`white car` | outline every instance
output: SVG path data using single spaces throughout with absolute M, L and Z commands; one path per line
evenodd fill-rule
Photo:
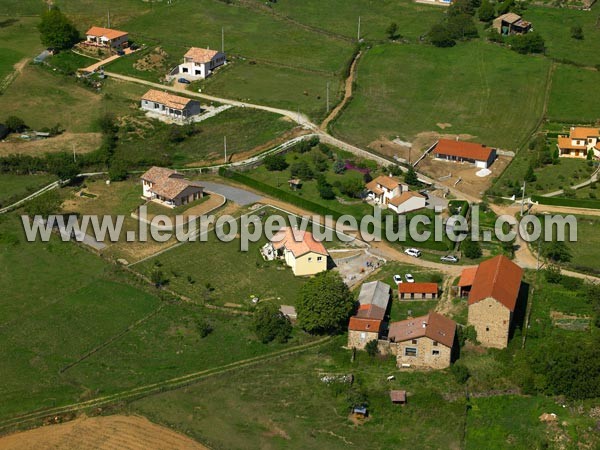
M 419 257 L 421 256 L 421 252 L 418 249 L 414 248 L 409 248 L 404 251 L 407 255 L 418 258 Z
M 407 273 L 406 275 L 405 273 L 405 278 L 408 283 L 414 283 L 415 281 L 413 275 L 409 273 Z
M 397 274 L 393 276 L 393 279 L 396 284 L 397 285 L 402 283 L 403 281 L 401 276 Z
M 457 263 L 458 262 L 458 258 L 452 255 L 445 255 L 447 256 L 443 256 L 439 259 L 443 262 Z

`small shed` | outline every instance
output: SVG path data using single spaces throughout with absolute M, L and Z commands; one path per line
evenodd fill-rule
M 391 402 L 394 404 L 406 404 L 406 391 L 404 390 L 391 390 L 389 393 Z
M 9 134 L 9 130 L 4 124 L 0 124 L 0 140 L 1 140 L 5 139 L 8 135 Z
M 291 189 L 296 190 L 300 189 L 302 186 L 302 180 L 298 179 L 291 179 L 287 181 Z
M 354 414 L 354 415 L 362 418 L 366 418 L 368 415 L 368 411 L 366 406 L 362 405 L 363 406 L 355 406 L 352 410 L 352 414 Z
M 53 54 L 49 51 L 47 50 L 43 50 L 39 55 L 34 58 L 34 63 L 38 64 L 44 62 L 45 60 L 46 59 Z

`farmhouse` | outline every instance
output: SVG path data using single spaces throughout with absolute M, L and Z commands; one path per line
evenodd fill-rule
M 87 31 L 85 44 L 102 47 L 108 47 L 116 49 L 127 47 L 128 43 L 128 33 L 126 32 L 107 28 L 97 27 L 94 26 Z
M 170 76 L 179 76 L 191 81 L 206 78 L 218 67 L 226 63 L 226 57 L 224 53 L 214 50 L 192 47 L 185 53 L 182 64 L 180 64 L 171 72 Z
M 376 204 L 387 205 L 393 197 L 398 197 L 403 193 L 409 190 L 408 185 L 404 184 L 395 177 L 382 175 L 370 181 L 365 187 L 368 193 L 367 198 L 374 201 Z
M 143 191 L 143 198 L 154 201 L 172 208 L 190 203 L 203 197 L 203 187 L 198 183 L 184 179 L 183 175 L 174 170 L 155 166 L 151 168 L 141 176 Z
M 443 159 L 449 161 L 470 163 L 479 168 L 487 168 L 493 163 L 496 158 L 496 150 L 481 144 L 449 139 L 440 139 L 433 149 L 433 153 L 436 158 Z
M 558 136 L 558 141 L 559 157 L 586 158 L 589 150 L 593 151 L 595 156 L 600 158 L 600 128 L 596 127 L 571 127 L 569 136 L 561 135 Z
M 434 299 L 438 298 L 439 289 L 437 283 L 426 283 L 400 283 L 398 286 L 399 300 L 413 300 L 430 299 Z
M 493 20 L 493 28 L 499 33 L 503 35 L 523 34 L 529 32 L 532 27 L 531 23 L 526 21 L 522 19 L 522 17 L 514 13 L 510 12 L 500 16 Z
M 312 233 L 288 227 L 280 229 L 272 238 L 271 241 L 264 246 L 260 251 L 269 259 L 284 259 L 287 265 L 292 268 L 294 275 L 298 276 L 313 275 L 327 270 L 328 258 L 329 254 L 322 243 L 314 239 Z
M 453 320 L 432 311 L 424 316 L 413 318 L 398 322 L 391 323 L 388 336 L 391 353 L 395 355 L 398 367 L 410 367 L 440 369 L 447 368 L 451 364 L 455 340 L 456 324 Z
M 160 114 L 173 119 L 181 121 L 201 113 L 200 102 L 184 97 L 156 90 L 150 89 L 141 97 L 141 109 Z
M 389 208 L 399 214 L 407 213 L 421 209 L 426 207 L 426 198 L 422 195 L 416 192 L 406 191 L 401 194 L 401 195 L 393 197 L 389 200 L 388 205 Z
M 350 318 L 348 329 L 348 348 L 364 349 L 367 343 L 373 340 L 378 340 L 383 329 L 384 325 L 384 321 L 387 311 L 390 298 L 391 289 L 388 284 L 377 281 L 362 284 L 358 299 L 359 306 L 357 313 Z
M 477 333 L 477 339 L 484 347 L 503 348 L 507 347 L 510 329 L 519 294 L 523 272 L 522 268 L 517 265 L 503 255 L 499 255 L 483 262 L 473 272 L 473 268 L 466 269 L 467 273 L 461 276 L 460 288 L 462 292 L 468 292 L 468 324 L 473 325 Z M 468 282 L 472 282 L 469 287 Z

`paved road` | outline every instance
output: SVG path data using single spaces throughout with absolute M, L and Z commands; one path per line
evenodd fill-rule
M 236 203 L 241 206 L 245 206 L 260 201 L 262 197 L 249 191 L 218 183 L 206 181 L 200 181 L 206 190 L 219 194 Z

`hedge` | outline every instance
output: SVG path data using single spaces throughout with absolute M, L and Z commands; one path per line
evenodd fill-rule
M 600 209 L 600 200 L 584 199 L 576 199 L 560 197 L 547 197 L 536 195 L 531 196 L 532 201 L 537 202 L 542 205 L 560 206 L 581 208 L 596 209 Z

